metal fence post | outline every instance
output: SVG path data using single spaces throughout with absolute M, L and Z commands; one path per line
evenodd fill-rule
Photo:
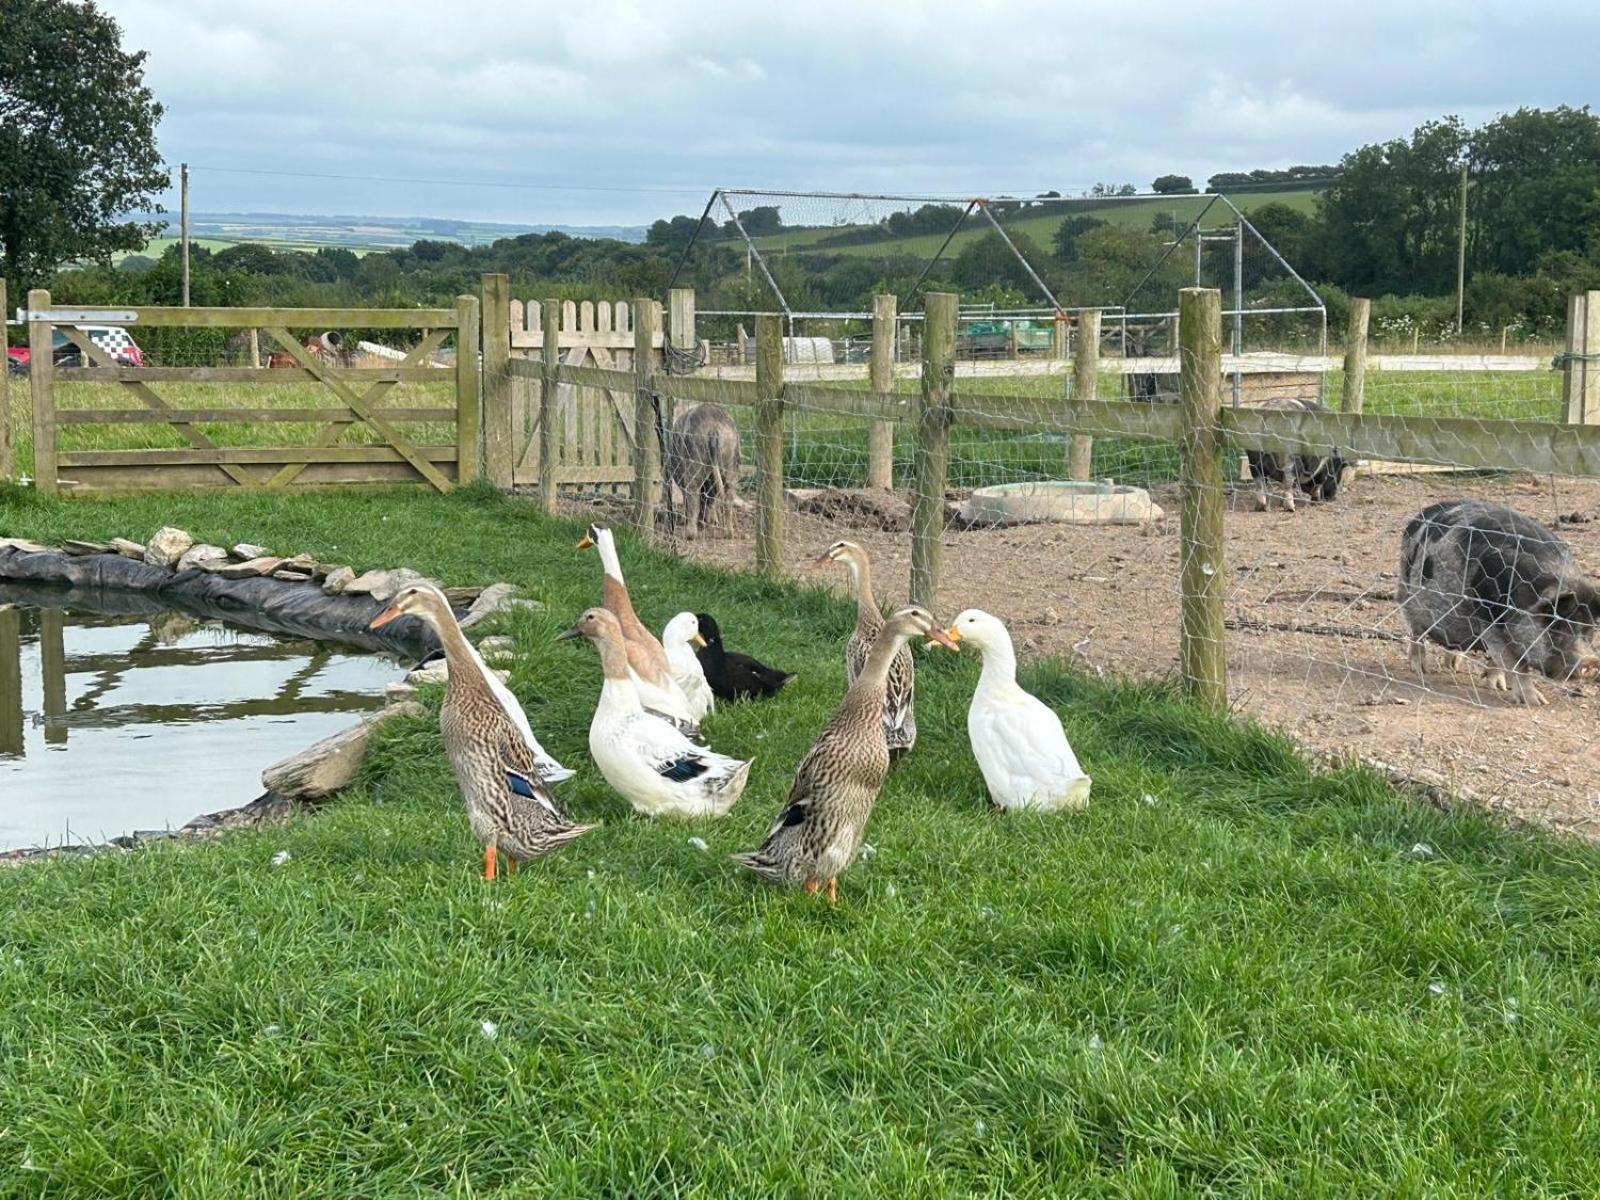
M 1224 502 L 1221 428 L 1221 293 L 1215 289 L 1191 288 L 1180 291 L 1179 331 L 1181 412 L 1181 603 L 1180 658 L 1185 690 L 1195 701 L 1219 711 L 1227 704 L 1224 634 Z
M 932 611 L 936 603 L 939 578 L 949 448 L 958 298 L 955 293 L 929 292 L 925 300 L 921 390 L 917 409 L 910 577 L 910 597 L 912 602 Z

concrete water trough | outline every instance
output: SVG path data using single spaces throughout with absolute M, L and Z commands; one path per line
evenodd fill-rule
M 1146 489 L 1111 482 L 1048 480 L 1000 485 L 977 489 L 961 503 L 961 517 L 971 524 L 998 525 L 1046 522 L 1095 525 L 1142 524 L 1163 517 L 1163 510 L 1151 501 Z

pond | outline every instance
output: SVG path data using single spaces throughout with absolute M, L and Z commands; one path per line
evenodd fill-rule
M 359 714 L 383 706 L 385 686 L 404 672 L 391 657 L 309 639 L 251 630 L 222 620 L 172 611 L 100 612 L 54 606 L 35 589 L 23 591 L 0 584 L 0 850 L 101 842 L 136 831 L 176 829 L 199 814 L 237 807 L 261 795 L 261 769 L 351 725 Z

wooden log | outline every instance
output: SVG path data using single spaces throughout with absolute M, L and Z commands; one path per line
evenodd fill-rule
M 1221 341 L 1221 296 L 1217 289 L 1187 288 L 1180 291 L 1180 410 L 1184 425 L 1180 440 L 1181 592 L 1180 660 L 1185 691 L 1197 702 L 1218 712 L 1227 706 L 1224 642 L 1224 509 L 1222 436 Z
M 755 429 L 756 513 L 756 563 L 758 571 L 780 573 L 784 563 L 783 454 L 783 421 L 785 401 L 782 318 L 776 315 L 759 315 L 756 321 L 756 345 L 757 399 Z
M 54 494 L 58 491 L 56 450 L 57 440 L 53 388 L 54 360 L 52 326 L 48 321 L 30 320 L 28 324 L 30 353 L 29 382 L 32 408 L 33 472 L 35 488 L 42 494 Z M 49 310 L 51 303 L 50 291 L 36 288 L 28 293 L 29 313 Z
M 539 366 L 541 371 L 538 466 L 541 506 L 545 512 L 554 515 L 558 509 L 559 474 L 558 461 L 558 394 L 560 365 L 559 328 L 559 304 L 552 298 L 544 302 L 541 309 L 543 344 Z
M 410 718 L 424 716 L 423 706 L 413 701 L 391 705 L 348 729 L 317 742 L 295 755 L 267 767 L 261 775 L 263 788 L 285 798 L 298 801 L 315 800 L 346 787 L 356 776 L 374 733 L 381 725 L 401 717 Z
M 1351 298 L 1346 340 L 1341 397 L 1342 412 L 1353 414 L 1362 414 L 1364 403 L 1364 385 L 1367 361 L 1368 335 L 1371 301 L 1365 298 Z
M 941 539 L 946 513 L 944 495 L 947 477 L 952 401 L 958 297 L 955 293 L 931 292 L 926 295 L 923 332 L 921 393 L 916 409 L 916 443 L 914 455 L 914 493 L 912 498 L 910 592 L 912 602 L 934 612 L 936 603 L 941 561 Z
M 469 484 L 482 476 L 482 411 L 479 363 L 479 331 L 480 319 L 478 298 L 467 294 L 458 295 L 453 315 L 456 331 L 457 352 L 455 377 L 457 409 L 458 481 Z
M 482 353 L 481 399 L 483 418 L 483 472 L 490 483 L 503 490 L 510 490 L 515 462 L 515 446 L 511 378 L 506 369 L 510 356 L 509 278 L 506 274 L 486 273 L 481 277 Z
M 653 389 L 655 336 L 660 322 L 660 306 L 655 300 L 641 298 L 633 301 L 634 347 L 634 456 L 633 516 L 637 529 L 646 536 L 653 536 L 660 493 L 661 454 Z
M 1074 359 L 1074 386 L 1073 401 L 1075 405 L 1092 404 L 1098 400 L 1099 352 L 1101 336 L 1101 311 L 1087 310 L 1079 314 L 1077 350 Z M 1068 448 L 1067 474 L 1068 480 L 1085 481 L 1091 479 L 1093 434 L 1078 432 L 1071 435 Z
M 897 297 L 893 294 L 874 294 L 873 299 L 871 345 L 869 364 L 869 387 L 873 393 L 892 393 L 894 389 L 894 368 L 897 314 Z M 894 421 L 886 419 L 874 419 L 868 429 L 868 439 L 866 487 L 888 490 L 893 488 L 893 451 Z

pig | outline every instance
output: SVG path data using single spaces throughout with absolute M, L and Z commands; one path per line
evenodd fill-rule
M 1314 501 L 1329 501 L 1334 499 L 1348 463 L 1336 453 L 1331 455 L 1299 454 L 1288 455 L 1270 451 L 1248 450 L 1247 456 L 1252 476 L 1258 483 L 1257 508 L 1265 513 L 1271 507 L 1267 487 L 1269 479 L 1281 485 L 1285 510 L 1291 512 L 1296 511 L 1295 493 L 1298 488 Z M 1270 399 L 1258 406 L 1265 409 L 1307 411 L 1321 411 L 1321 405 L 1311 400 L 1284 397 Z
M 1491 662 L 1486 674 L 1492 688 L 1512 691 L 1524 706 L 1547 703 L 1525 676 L 1534 672 L 1558 681 L 1597 676 L 1600 666 L 1591 644 L 1600 626 L 1600 588 L 1580 571 L 1567 544 L 1549 529 L 1505 506 L 1482 501 L 1456 500 L 1430 505 L 1408 523 L 1402 537 L 1397 598 L 1409 632 L 1411 662 L 1425 674 L 1427 641 L 1453 651 L 1458 671 L 1469 651 L 1482 650 Z
M 740 436 L 737 426 L 726 410 L 715 404 L 701 404 L 675 417 L 668 446 L 667 476 L 669 488 L 674 485 L 682 490 L 684 501 L 683 533 L 690 541 L 697 536 L 702 521 L 720 526 L 725 533 L 732 533 L 731 507 L 737 493 L 741 462 Z

